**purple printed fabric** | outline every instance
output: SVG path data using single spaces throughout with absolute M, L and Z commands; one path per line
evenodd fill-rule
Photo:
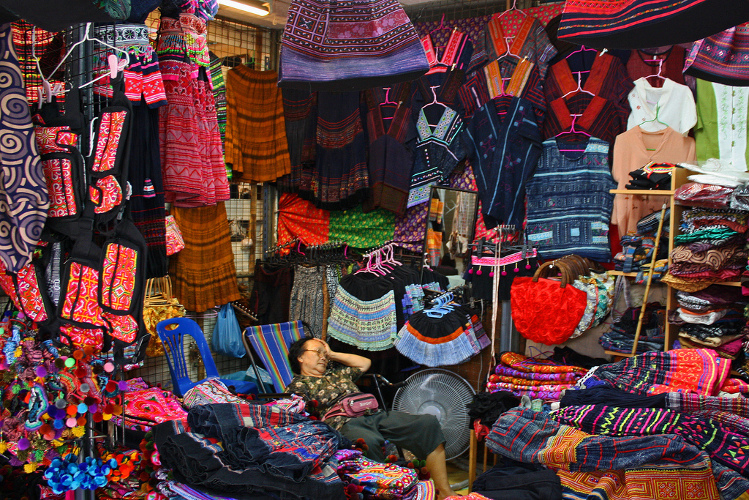
M 12 38 L 11 24 L 0 25 L 0 78 L 3 82 L 0 92 L 0 132 L 4 138 L 0 142 L 0 157 L 3 173 L 0 179 L 0 265 L 11 272 L 18 272 L 31 260 L 32 254 L 41 236 L 50 203 L 43 169 L 35 137 L 21 72 Z

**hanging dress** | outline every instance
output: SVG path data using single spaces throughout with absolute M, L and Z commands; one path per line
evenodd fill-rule
M 166 201 L 182 207 L 192 207 L 212 205 L 229 199 L 229 189 L 223 157 L 223 152 L 210 80 L 206 72 L 210 62 L 205 39 L 206 33 L 206 22 L 194 14 L 180 13 L 178 18 L 162 16 L 157 51 L 168 104 L 160 109 L 160 151 Z
M 367 129 L 369 136 L 369 160 L 368 167 L 370 183 L 370 193 L 363 205 L 366 212 L 380 207 L 399 215 L 405 214 L 410 182 L 409 174 L 413 161 L 413 150 L 406 145 L 408 139 L 413 139 L 413 125 L 411 121 L 410 93 L 411 87 L 408 82 L 385 89 L 380 88 L 365 90 L 364 95 L 368 111 L 367 120 Z M 394 103 L 395 108 L 387 124 L 383 117 L 383 108 Z M 391 96 L 395 101 L 388 100 Z
M 525 184 L 535 167 L 541 152 L 540 130 L 537 124 L 531 103 L 520 98 L 512 96 L 502 96 L 488 102 L 475 113 L 467 129 L 471 150 L 470 158 L 473 165 L 481 203 L 481 209 L 486 227 L 490 229 L 500 224 L 511 224 L 517 228 L 521 227 L 524 217 L 524 202 Z
M 318 92 L 317 141 L 315 170 L 303 169 L 299 193 L 300 197 L 310 200 L 318 207 L 328 210 L 339 210 L 359 205 L 366 196 L 369 185 L 366 152 L 367 139 L 361 116 L 359 91 L 338 93 Z

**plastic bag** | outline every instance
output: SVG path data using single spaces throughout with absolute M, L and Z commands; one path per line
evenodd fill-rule
M 212 348 L 216 353 L 237 358 L 241 358 L 245 356 L 246 350 L 242 341 L 242 333 L 231 304 L 227 303 L 220 308 L 212 337 Z

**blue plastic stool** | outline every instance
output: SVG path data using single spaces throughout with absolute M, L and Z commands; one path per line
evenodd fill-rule
M 256 395 L 258 391 L 256 383 L 245 381 L 240 381 L 220 378 L 217 368 L 203 333 L 198 324 L 190 318 L 173 318 L 159 322 L 156 326 L 156 330 L 165 347 L 165 354 L 167 359 L 175 393 L 179 397 L 183 397 L 187 391 L 205 380 L 212 378 L 217 378 L 227 386 L 233 386 L 238 393 L 245 394 L 252 393 Z M 190 378 L 184 348 L 184 335 L 190 335 L 195 341 L 202 358 L 206 374 L 206 379 L 194 382 Z M 172 329 L 167 329 L 172 325 L 176 326 Z

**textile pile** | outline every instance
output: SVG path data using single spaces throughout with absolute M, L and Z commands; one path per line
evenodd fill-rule
M 671 253 L 672 264 L 668 274 L 664 279 L 673 287 L 685 291 L 693 291 L 705 288 L 713 283 L 738 280 L 747 261 L 747 254 L 744 248 L 749 214 L 745 212 L 735 210 L 692 207 L 683 211 L 681 222 L 681 233 L 673 238 L 677 245 Z
M 585 374 L 587 370 L 578 366 L 564 365 L 548 360 L 530 358 L 520 354 L 511 352 L 505 352 L 500 357 L 500 362 L 496 367 L 487 384 L 487 392 L 506 391 L 518 397 L 525 395 L 532 399 L 540 399 L 554 401 L 558 400 L 562 391 L 571 387 Z
M 610 499 L 646 497 L 655 499 L 676 498 L 725 499 L 735 500 L 749 498 L 749 458 L 744 451 L 749 444 L 749 405 L 744 397 L 720 397 L 722 390 L 732 385 L 728 378 L 730 362 L 709 349 L 680 349 L 664 352 L 651 352 L 594 368 L 578 383 L 578 390 L 567 390 L 560 402 L 560 407 L 547 413 L 522 407 L 510 409 L 499 416 L 487 438 L 487 445 L 491 451 L 509 459 L 543 466 L 556 472 L 565 498 L 597 498 Z
M 638 322 L 641 312 L 641 306 L 627 308 L 620 318 L 612 325 L 610 330 L 604 333 L 599 339 L 599 344 L 606 350 L 615 352 L 628 353 L 632 352 Z M 663 350 L 665 339 L 664 323 L 665 315 L 665 308 L 657 302 L 647 304 L 636 351 L 640 353 L 651 351 L 659 351 Z

